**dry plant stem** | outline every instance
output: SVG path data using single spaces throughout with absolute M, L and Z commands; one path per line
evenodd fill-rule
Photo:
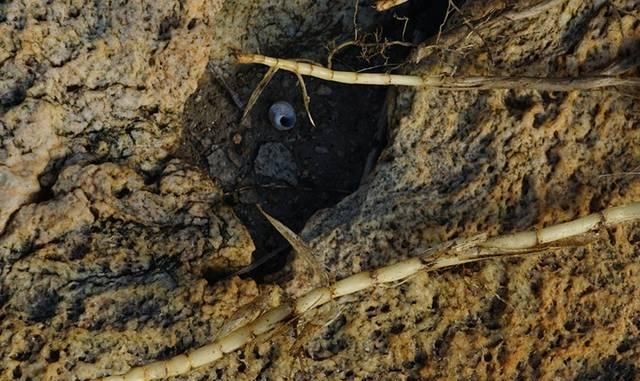
M 545 0 L 547 1 L 542 1 L 528 8 L 520 10 L 514 10 L 508 11 L 501 15 L 501 17 L 514 21 L 535 17 L 539 16 L 540 14 L 558 6 L 567 1 L 565 0 Z M 497 18 L 496 23 L 500 21 Z
M 300 74 L 296 73 L 301 90 L 302 94 L 303 102 L 308 118 L 310 122 L 313 127 L 317 127 L 312 117 L 310 110 L 310 98 L 307 91 L 306 84 L 305 84 L 303 76 Z
M 149 381 L 184 374 L 198 367 L 210 364 L 228 353 L 235 351 L 259 336 L 269 332 L 293 317 L 302 315 L 310 309 L 324 304 L 334 299 L 386 283 L 401 281 L 421 271 L 428 272 L 467 263 L 485 260 L 492 258 L 502 258 L 542 252 L 552 246 L 560 246 L 578 237 L 595 232 L 604 227 L 640 219 L 640 202 L 623 206 L 610 208 L 575 220 L 532 231 L 506 235 L 488 239 L 482 236 L 455 244 L 445 244 L 441 250 L 433 254 L 412 258 L 375 270 L 358 273 L 327 286 L 314 289 L 296 300 L 279 306 L 265 313 L 255 320 L 200 348 L 172 358 L 133 368 L 123 375 L 105 377 L 101 381 Z
M 255 104 L 260 95 L 266 87 L 273 77 L 278 70 L 278 67 L 270 67 L 255 89 L 252 93 L 249 99 L 242 115 L 240 119 L 245 119 Z
M 476 19 L 471 22 L 477 24 L 476 33 L 470 34 L 480 36 L 480 31 L 490 29 L 501 23 L 517 21 L 529 18 L 539 17 L 544 13 L 566 2 L 568 0 L 544 0 L 527 8 L 519 9 L 503 10 L 496 14 L 491 15 L 490 19 L 483 21 Z M 446 44 L 449 46 L 457 46 L 470 35 L 465 32 L 469 27 L 466 22 L 461 25 L 456 26 L 446 31 L 449 41 L 456 41 L 458 42 Z M 425 57 L 424 50 L 423 53 L 418 52 L 414 59 L 415 64 L 419 62 Z M 598 1 L 592 5 L 595 7 L 600 6 L 600 3 L 604 0 L 595 0 Z M 433 41 L 437 45 L 440 37 L 440 32 Z
M 535 90 L 558 91 L 586 90 L 617 86 L 640 86 L 640 78 L 632 77 L 621 77 L 601 75 L 587 76 L 573 78 L 569 77 L 560 77 L 556 78 L 521 76 L 516 77 L 502 76 L 471 76 L 463 77 L 429 76 L 422 77 L 418 76 L 381 73 L 363 73 L 331 70 L 324 67 L 303 62 L 276 58 L 254 54 L 239 54 L 236 61 L 241 64 L 261 64 L 269 67 L 289 71 L 298 75 L 304 75 L 331 81 L 349 84 L 378 85 L 391 85 L 421 87 L 428 87 L 449 90 L 478 90 L 501 89 L 530 89 Z
M 233 89 L 226 81 L 224 77 L 224 74 L 220 68 L 214 64 L 210 63 L 208 66 L 209 70 L 213 73 L 218 80 L 227 91 L 230 95 L 233 101 L 240 111 L 244 108 L 244 104 L 238 95 Z
M 405 3 L 409 1 L 407 0 L 377 0 L 375 6 L 377 11 L 382 12 Z

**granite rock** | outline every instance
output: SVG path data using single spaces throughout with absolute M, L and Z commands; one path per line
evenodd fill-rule
M 220 274 L 229 274 L 250 263 L 254 247 L 248 232 L 222 200 L 221 187 L 200 170 L 173 158 L 183 134 L 182 118 L 185 104 L 194 92 L 210 61 L 231 69 L 233 49 L 258 50 L 260 46 L 281 46 L 308 34 L 326 42 L 329 32 L 350 24 L 351 2 L 310 1 L 245 3 L 193 0 L 144 3 L 26 0 L 0 3 L 0 380 L 90 380 L 154 360 L 166 358 L 213 340 L 238 308 L 255 303 L 269 307 L 279 302 L 280 288 L 237 278 L 220 279 Z M 300 15 L 317 13 L 320 17 L 306 19 Z
M 586 91 L 553 92 L 524 89 L 456 92 L 424 88 L 396 90 L 388 143 L 368 184 L 334 208 L 315 214 L 303 233 L 336 279 L 422 253 L 439 242 L 482 233 L 505 233 L 562 222 L 606 208 L 640 200 L 639 177 L 627 174 L 640 165 L 640 105 L 634 97 L 638 89 L 609 89 Z M 422 273 L 399 285 L 366 293 L 340 306 L 346 322 L 341 330 L 309 345 L 310 357 L 296 370 L 300 376 L 318 379 L 583 379 L 636 379 L 640 376 L 638 336 L 640 327 L 638 241 L 640 225 L 634 223 L 601 231 L 592 245 L 553 251 L 535 257 L 483 263 L 428 275 Z M 449 49 L 418 48 L 411 73 L 434 76 L 444 72 L 454 75 L 567 76 L 595 75 L 616 63 L 634 60 L 640 48 L 639 2 L 622 0 L 609 2 L 562 1 L 536 17 L 500 21 L 489 28 L 478 27 L 477 34 L 461 27 L 443 36 L 439 43 Z M 464 8 L 469 18 L 528 8 L 528 1 L 481 1 Z M 320 361 L 313 358 L 317 349 L 333 345 L 332 339 L 344 344 Z M 638 76 L 638 68 L 623 73 Z

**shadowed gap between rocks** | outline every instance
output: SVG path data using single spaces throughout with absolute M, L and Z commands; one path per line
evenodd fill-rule
M 311 101 L 310 110 L 316 124 L 315 129 L 310 123 L 305 111 L 297 78 L 291 73 L 279 72 L 273 77 L 245 120 L 241 121 L 242 110 L 234 102 L 233 93 L 245 103 L 266 71 L 263 67 L 250 65 L 235 68 L 236 74 L 220 79 L 221 72 L 208 69 L 185 108 L 183 141 L 178 155 L 201 167 L 220 182 L 225 192 L 225 199 L 249 230 L 256 246 L 253 262 L 269 257 L 264 263 L 243 274 L 260 282 L 271 281 L 270 275 L 280 270 L 287 262 L 288 244 L 257 210 L 256 203 L 294 231 L 299 231 L 316 211 L 333 206 L 357 189 L 361 183 L 366 167 L 371 168 L 386 143 L 386 100 L 391 89 L 384 87 L 343 85 L 305 77 L 305 82 Z M 447 0 L 434 2 L 411 1 L 390 11 L 375 16 L 371 25 L 359 24 L 359 35 L 371 39 L 374 33 L 389 41 L 421 42 L 437 33 L 447 11 Z M 364 60 L 359 46 L 351 46 L 339 51 L 332 60 L 335 70 L 352 70 L 380 66 L 372 72 L 388 71 L 393 64 L 404 63 L 411 48 L 402 46 L 392 46 L 385 51 L 385 57 L 378 55 Z M 268 115 L 269 106 L 278 101 L 290 102 L 296 112 L 295 127 L 287 131 L 279 131 L 271 125 Z M 260 47 L 262 53 L 278 57 L 303 58 L 328 51 L 326 46 L 305 46 L 301 51 L 294 46 L 286 50 L 274 50 L 267 46 Z M 211 284 L 231 274 L 212 271 L 205 275 Z

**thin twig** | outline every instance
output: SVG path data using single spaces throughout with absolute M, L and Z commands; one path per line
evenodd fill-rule
M 317 127 L 312 117 L 310 110 L 310 99 L 304 80 L 303 76 L 299 73 L 296 73 L 301 90 L 303 102 L 304 107 L 310 122 L 313 127 Z
M 217 79 L 227 91 L 231 97 L 236 106 L 241 110 L 244 108 L 244 104 L 237 93 L 226 81 L 224 78 L 224 74 L 220 68 L 216 65 L 210 62 L 208 66 L 209 70 L 214 74 Z
M 470 32 L 476 34 L 482 42 L 486 49 L 490 63 L 494 62 L 492 53 L 488 44 L 482 35 L 474 26 L 464 15 L 460 8 L 456 5 L 453 0 L 449 0 L 449 5 L 459 14 L 462 19 L 464 24 L 469 28 Z
M 473 23 L 478 24 L 477 29 L 478 33 L 465 34 L 465 37 L 458 38 L 456 42 L 446 44 L 449 46 L 454 46 L 465 40 L 471 35 L 475 34 L 480 36 L 479 31 L 490 29 L 500 23 L 516 21 L 537 17 L 567 1 L 568 0 L 544 0 L 536 4 L 522 9 L 501 10 L 501 13 L 492 13 L 488 20 L 486 15 L 477 19 L 473 20 L 469 24 Z M 462 34 L 469 26 L 466 22 L 461 25 L 455 26 L 446 31 L 449 41 L 456 41 L 455 36 Z M 425 56 L 424 52 L 419 51 L 414 59 L 416 63 L 420 62 Z M 442 28 L 433 41 L 437 46 L 439 42 L 442 30 Z M 441 23 L 441 28 L 444 26 Z
M 525 89 L 555 91 L 587 90 L 618 86 L 640 86 L 640 78 L 634 77 L 622 77 L 602 75 L 596 75 L 577 77 L 544 77 L 522 76 L 472 76 L 460 77 L 403 75 L 384 73 L 363 73 L 331 70 L 322 66 L 309 64 L 305 62 L 276 58 L 254 54 L 240 54 L 236 56 L 238 64 L 259 64 L 292 72 L 298 75 L 305 75 L 331 81 L 349 84 L 384 85 L 392 85 L 435 88 L 449 90 L 477 90 L 500 89 Z
M 315 288 L 294 301 L 283 304 L 268 311 L 253 321 L 232 331 L 211 343 L 193 351 L 168 359 L 133 368 L 124 374 L 106 377 L 101 381 L 150 381 L 184 374 L 196 368 L 210 364 L 228 353 L 234 352 L 259 336 L 269 333 L 294 317 L 300 316 L 312 309 L 344 296 L 387 283 L 392 283 L 406 279 L 420 272 L 430 272 L 463 264 L 487 260 L 542 253 L 550 249 L 575 244 L 572 240 L 598 231 L 602 228 L 640 219 L 640 202 L 623 206 L 610 208 L 575 220 L 531 231 L 500 236 L 488 239 L 483 235 L 469 239 L 445 244 L 437 251 L 424 256 L 407 259 L 375 270 L 358 273 L 327 286 Z
M 255 104 L 257 100 L 266 87 L 273 77 L 279 68 L 277 67 L 270 67 L 252 93 L 248 101 L 245 109 L 241 118 L 244 119 L 249 113 Z

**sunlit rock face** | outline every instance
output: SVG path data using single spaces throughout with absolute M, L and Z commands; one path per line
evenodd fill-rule
M 368 184 L 333 209 L 318 213 L 308 224 L 302 236 L 311 240 L 326 265 L 338 278 L 421 253 L 434 243 L 484 232 L 493 234 L 552 224 L 640 199 L 640 184 L 634 172 L 640 163 L 639 105 L 635 88 L 559 92 L 533 91 L 525 87 L 519 89 L 457 92 L 428 89 L 398 89 L 392 109 L 389 141 Z M 598 233 L 598 243 L 531 258 L 469 266 L 453 271 L 415 277 L 396 287 L 378 290 L 342 307 L 347 323 L 340 333 L 348 339 L 339 354 L 326 360 L 351 371 L 355 379 L 579 379 L 595 378 L 628 379 L 637 378 L 637 333 L 640 326 L 638 296 L 638 227 L 630 224 Z M 418 75 L 576 77 L 608 73 L 636 76 L 640 29 L 638 1 L 548 1 L 552 6 L 530 17 L 517 18 L 531 10 L 531 2 L 473 1 L 464 9 L 469 20 L 495 13 L 496 22 L 478 22 L 473 32 L 463 26 L 443 35 L 436 46 L 417 48 L 410 71 Z M 310 374 L 316 374 L 326 367 L 310 361 Z M 500 18 L 503 11 L 513 16 Z

